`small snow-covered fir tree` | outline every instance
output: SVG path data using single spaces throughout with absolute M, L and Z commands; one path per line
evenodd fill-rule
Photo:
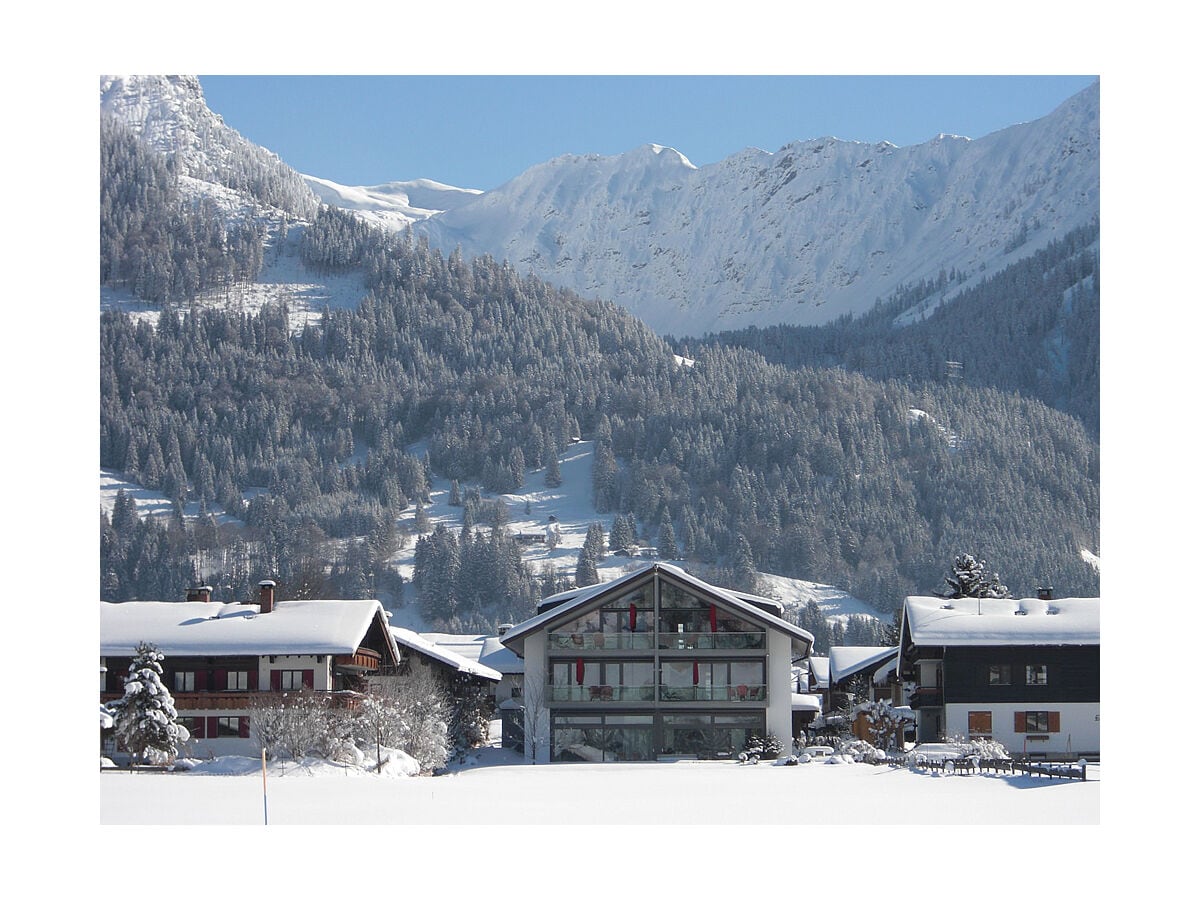
M 152 644 L 141 642 L 137 647 L 126 678 L 124 696 L 111 704 L 114 721 L 114 733 L 119 743 L 137 759 L 164 763 L 173 761 L 181 745 L 191 737 L 186 727 L 179 723 L 172 696 L 162 681 L 164 655 Z
M 1011 596 L 1008 588 L 1000 582 L 998 573 L 988 574 L 985 570 L 986 560 L 977 560 L 970 554 L 960 554 L 954 559 L 952 575 L 945 580 L 951 591 L 946 596 L 950 599 L 973 598 L 1007 598 Z

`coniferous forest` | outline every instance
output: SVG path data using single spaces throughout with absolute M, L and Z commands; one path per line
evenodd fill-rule
M 288 597 L 360 596 L 379 588 L 419 601 L 428 619 L 450 629 L 485 629 L 530 615 L 537 599 L 567 586 L 556 573 L 533 573 L 477 490 L 464 502 L 464 528 L 411 535 L 397 531 L 397 515 L 428 500 L 433 475 L 508 493 L 577 439 L 595 440 L 591 494 L 598 512 L 630 514 L 645 531 L 667 533 L 679 559 L 723 572 L 762 571 L 836 585 L 888 612 L 907 594 L 938 590 L 949 561 L 965 550 L 985 557 L 1017 594 L 1051 583 L 1059 594 L 1097 595 L 1099 575 L 1079 554 L 1099 547 L 1098 377 L 1092 347 L 1098 347 L 1098 268 L 1083 250 L 1095 236 L 1077 235 L 908 329 L 885 324 L 886 303 L 876 315 L 819 329 L 779 329 L 673 345 L 612 303 L 586 301 L 488 258 L 464 259 L 323 206 L 305 229 L 298 253 L 313 272 L 361 276 L 365 298 L 356 310 L 334 309 L 296 333 L 283 307 L 236 313 L 187 302 L 204 291 L 256 276 L 269 235 L 266 225 L 231 227 L 214 208 L 180 202 L 173 170 L 117 128 L 102 130 L 102 281 L 162 305 L 156 324 L 110 310 L 100 321 L 100 464 L 172 499 L 177 513 L 166 526 L 138 518 L 128 497 L 101 518 L 101 595 L 107 600 L 180 598 L 202 559 L 231 599 L 249 597 L 264 572 L 278 579 Z M 416 540 L 415 584 L 403 584 L 386 560 L 403 542 Z M 1041 281 L 1057 306 L 1042 314 L 1024 286 Z M 965 378 L 946 379 L 943 361 L 962 356 Z M 201 519 L 185 524 L 181 509 L 188 500 L 201 502 Z M 982 311 L 996 294 L 1012 297 L 1002 314 Z M 1064 348 L 1062 367 L 1044 364 L 1049 344 Z M 219 526 L 217 506 L 245 526 Z M 1079 288 L 1063 293 L 1067 267 Z M 1013 345 L 1037 346 L 1014 360 Z

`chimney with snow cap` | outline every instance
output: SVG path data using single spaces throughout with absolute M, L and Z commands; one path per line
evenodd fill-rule
M 260 593 L 259 610 L 261 615 L 273 611 L 275 582 L 271 580 L 264 580 L 259 583 Z
M 1048 602 L 1053 600 L 1053 587 L 1042 587 L 1037 589 L 1037 596 L 1039 600 L 1047 601 Z
M 206 585 L 201 585 L 189 589 L 186 596 L 187 602 L 209 602 L 211 598 L 212 588 Z

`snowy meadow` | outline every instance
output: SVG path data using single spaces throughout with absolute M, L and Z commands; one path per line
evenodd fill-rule
M 101 826 L 121 826 L 147 822 L 178 825 L 263 825 L 268 825 L 395 826 L 403 829 L 456 828 L 490 819 L 532 827 L 629 826 L 681 831 L 733 827 L 765 827 L 784 835 L 794 828 L 798 834 L 816 820 L 825 826 L 861 825 L 869 810 L 902 809 L 912 821 L 935 821 L 955 809 L 969 811 L 973 823 L 999 826 L 1100 825 L 1100 765 L 1089 766 L 1088 781 L 991 774 L 948 775 L 841 761 L 815 761 L 794 766 L 713 761 L 528 765 L 510 751 L 484 747 L 470 762 L 437 777 L 378 776 L 359 768 L 328 764 L 269 763 L 265 789 L 259 760 L 227 757 L 184 773 L 106 771 L 100 774 Z

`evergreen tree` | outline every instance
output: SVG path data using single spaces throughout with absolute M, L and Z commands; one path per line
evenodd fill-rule
M 552 443 L 547 452 L 547 458 L 544 476 L 544 485 L 548 488 L 554 489 L 561 486 L 563 482 L 559 461 L 557 455 Z
M 989 574 L 985 571 L 986 561 L 975 559 L 971 554 L 960 554 L 954 559 L 952 575 L 945 580 L 951 591 L 946 595 L 949 599 L 972 598 L 1006 598 L 1011 596 L 1007 587 L 1000 582 L 998 573 Z
M 168 763 L 174 760 L 180 747 L 190 736 L 186 728 L 178 722 L 173 699 L 169 691 L 162 682 L 163 669 L 161 664 L 164 657 L 153 644 L 142 642 L 137 645 L 125 682 L 125 696 L 109 705 L 113 714 L 115 735 L 120 744 L 138 760 Z
M 658 554 L 665 559 L 675 559 L 679 557 L 679 552 L 676 542 L 675 535 L 669 512 L 665 512 L 659 528 L 658 545 Z

